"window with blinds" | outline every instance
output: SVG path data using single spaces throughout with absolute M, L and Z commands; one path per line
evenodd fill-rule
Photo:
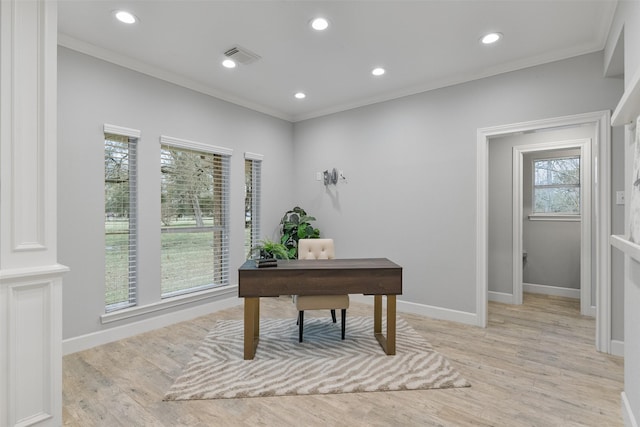
M 137 283 L 137 166 L 136 155 L 137 137 L 105 132 L 104 139 L 104 165 L 105 249 L 105 308 L 108 312 L 136 305 Z M 105 128 L 117 132 L 118 128 L 111 126 L 105 126 Z M 123 128 L 124 133 L 133 133 L 127 130 Z
M 218 150 L 206 145 L 162 136 L 161 141 L 161 296 L 165 298 L 215 287 L 227 285 L 229 281 L 229 228 L 228 223 L 230 150 L 222 149 Z
M 533 161 L 534 184 L 533 193 L 533 214 L 570 215 L 580 215 L 580 156 L 562 158 L 538 159 Z
M 249 257 L 251 253 L 251 249 L 257 245 L 260 238 L 260 208 L 261 186 L 261 174 L 262 156 L 251 153 L 245 153 L 245 258 Z

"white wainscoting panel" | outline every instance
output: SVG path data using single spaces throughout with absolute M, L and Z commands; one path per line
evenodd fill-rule
M 45 275 L 24 276 L 24 269 L 19 276 L 0 276 L 0 312 L 5 313 L 0 334 L 0 346 L 6 349 L 0 377 L 6 406 L 2 412 L 4 419 L 0 419 L 0 425 L 16 426 L 45 425 L 61 425 L 61 415 L 62 299 L 62 286 L 60 266 L 53 266 L 51 274 Z

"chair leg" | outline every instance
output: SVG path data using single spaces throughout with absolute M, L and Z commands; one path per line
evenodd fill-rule
M 298 319 L 299 331 L 299 342 L 302 342 L 303 340 L 303 327 L 304 311 L 299 311 Z
M 341 332 L 342 336 L 341 337 L 343 341 L 345 339 L 346 323 L 346 309 L 341 309 Z
M 333 323 L 336 323 L 336 314 L 335 309 L 331 309 L 331 314 Z

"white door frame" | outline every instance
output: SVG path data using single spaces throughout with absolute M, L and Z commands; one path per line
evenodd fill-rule
M 596 229 L 596 350 L 611 353 L 611 296 L 610 267 L 611 251 L 608 240 L 611 233 L 610 214 L 610 161 L 611 143 L 610 110 L 569 116 L 477 129 L 477 140 L 476 239 L 476 303 L 477 325 L 487 327 L 488 293 L 488 144 L 491 137 L 521 132 L 590 124 L 595 124 L 595 137 L 592 143 L 592 154 L 594 162 L 593 181 L 595 198 L 594 203 Z
M 591 225 L 592 200 L 591 193 L 592 184 L 591 139 L 586 137 L 581 139 L 513 146 L 513 263 L 513 304 L 523 304 L 523 264 L 522 260 L 523 246 L 523 185 L 524 155 L 528 153 L 562 149 L 580 149 L 580 239 L 580 290 L 581 314 L 595 316 L 595 306 L 591 300 L 591 244 L 592 240 Z

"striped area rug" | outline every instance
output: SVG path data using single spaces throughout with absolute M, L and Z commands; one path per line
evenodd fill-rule
M 272 396 L 403 390 L 433 389 L 471 386 L 468 382 L 403 319 L 398 318 L 397 326 L 396 355 L 387 357 L 373 335 L 373 319 L 369 317 L 348 317 L 346 339 L 340 340 L 340 321 L 334 324 L 329 317 L 305 319 L 304 342 L 299 344 L 296 319 L 260 319 L 260 340 L 254 360 L 243 361 L 243 322 L 239 320 L 219 320 L 182 374 L 165 395 L 164 400 L 215 399 Z

